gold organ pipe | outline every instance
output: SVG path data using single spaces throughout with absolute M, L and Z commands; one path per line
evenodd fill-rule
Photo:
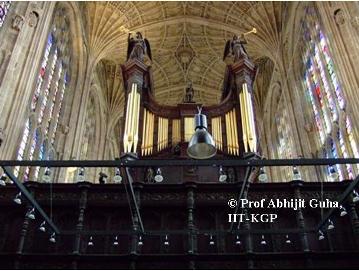
M 161 117 L 158 117 L 158 130 L 157 145 L 157 151 L 161 150 L 160 149 L 161 135 L 162 130 L 161 132 Z
M 165 119 L 161 118 L 161 141 L 160 146 L 161 144 L 161 151 L 163 148 L 163 144 L 164 140 L 163 139 L 165 128 L 164 124 L 164 120 Z
M 164 142 L 166 142 L 165 146 L 167 149 L 168 145 L 168 141 L 169 137 L 168 138 L 169 128 L 169 121 L 170 120 L 166 119 L 166 134 L 165 132 L 166 137 L 166 141 Z
M 146 142 L 146 155 L 148 155 L 150 154 L 151 142 L 151 138 L 153 135 L 151 134 L 152 124 L 152 116 L 151 118 L 152 113 L 148 111 L 147 114 L 147 126 L 146 133 L 147 131 Z
M 249 94 L 247 85 L 245 86 L 246 92 L 247 110 L 248 120 L 247 118 L 249 125 L 249 140 L 250 150 L 253 152 L 257 151 L 256 150 L 256 139 L 255 128 L 254 119 L 253 108 L 250 94 Z
M 232 124 L 232 135 L 233 141 L 234 155 L 237 155 L 238 146 L 236 137 L 235 136 L 236 124 L 234 118 L 235 111 L 234 109 L 230 112 Z
M 218 118 L 214 118 L 212 123 L 212 127 L 215 135 L 215 142 L 218 149 L 220 149 L 219 133 L 218 128 Z
M 228 114 L 225 115 L 226 124 L 226 128 L 227 144 L 227 149 L 229 150 L 227 150 L 230 155 L 231 152 L 230 146 L 231 146 L 230 138 L 229 133 L 230 135 L 228 120 Z
M 231 127 L 231 134 L 232 150 L 232 154 L 236 154 L 235 151 L 236 146 L 234 142 L 234 133 L 233 129 L 234 131 L 233 122 L 232 111 L 229 111 L 228 116 L 229 114 L 229 120 Z
M 130 132 L 131 119 L 132 107 L 132 102 L 133 84 L 131 87 L 131 91 L 128 96 L 127 106 L 126 115 L 125 127 L 124 136 L 124 150 L 125 152 L 129 152 L 130 141 L 132 141 L 131 135 Z
M 150 112 L 149 113 L 148 120 L 149 118 L 148 127 L 148 134 L 147 151 L 147 155 L 148 155 L 152 153 L 153 141 L 153 114 L 154 113 Z
M 233 119 L 235 124 L 234 129 L 235 142 L 236 146 L 237 155 L 239 155 L 239 149 L 238 134 L 238 130 L 237 126 L 238 124 L 236 118 L 236 111 L 234 108 L 233 113 Z
M 231 134 L 231 130 L 229 118 L 229 114 L 228 113 L 225 115 L 226 119 L 226 125 L 227 139 L 227 143 L 228 153 L 230 154 L 232 153 L 232 149 Z
M 141 98 L 140 93 L 137 92 L 137 83 L 136 86 L 136 104 L 134 118 L 134 145 L 133 152 L 137 153 L 137 148 L 139 137 L 139 122 L 140 104 L 140 100 Z
M 220 117 L 218 117 L 219 131 L 220 145 L 220 149 L 223 150 L 223 144 L 222 129 L 222 118 Z
M 216 119 L 214 118 L 211 119 L 212 127 L 212 132 L 213 138 L 215 142 L 216 148 L 218 144 L 217 143 L 216 129 L 215 124 Z
M 240 93 L 241 111 L 242 120 L 243 138 L 245 152 L 248 152 L 248 139 L 249 141 L 248 134 L 248 124 L 247 115 L 247 111 L 246 107 L 247 107 L 245 91 L 246 93 L 246 83 L 244 83 L 242 87 L 242 92 Z
M 135 122 L 136 98 L 137 98 L 136 91 L 136 84 L 133 84 L 132 97 L 131 109 L 130 120 L 130 125 L 129 129 L 130 133 L 130 139 L 129 152 L 131 152 L 134 144 L 134 130 Z
M 233 113 L 232 115 L 233 110 L 232 110 L 230 111 L 229 112 L 229 120 L 231 123 L 231 130 L 232 146 L 233 154 L 236 154 L 236 147 L 234 135 L 234 128 L 233 117 Z
M 152 112 L 151 115 L 152 115 L 151 126 L 151 142 L 150 147 L 151 145 L 150 151 L 151 155 L 153 152 L 154 136 L 154 130 L 155 116 Z
M 147 111 L 148 110 L 144 109 L 143 118 L 143 124 L 142 137 L 141 154 L 143 156 L 145 155 L 146 141 L 146 133 L 147 117 Z
M 168 119 L 165 119 L 165 148 L 169 147 L 168 146 Z

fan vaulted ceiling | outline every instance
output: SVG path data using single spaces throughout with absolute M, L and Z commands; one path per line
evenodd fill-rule
M 247 52 L 252 59 L 259 63 L 266 58 L 275 59 L 275 53 L 280 43 L 285 2 L 169 2 L 91 2 L 81 3 L 84 16 L 84 26 L 90 51 L 97 61 L 106 61 L 107 70 L 110 61 L 114 65 L 125 62 L 127 49 L 127 29 L 132 32 L 139 31 L 149 40 L 151 47 L 155 97 L 161 103 L 174 105 L 182 101 L 187 80 L 192 80 L 195 91 L 195 101 L 207 104 L 213 104 L 219 101 L 224 74 L 225 64 L 222 60 L 225 43 L 235 34 L 246 32 L 256 26 L 258 34 L 247 36 L 248 43 Z

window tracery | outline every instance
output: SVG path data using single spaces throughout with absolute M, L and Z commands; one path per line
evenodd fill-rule
M 323 157 L 328 158 L 338 158 L 359 157 L 357 146 L 350 119 L 350 117 L 347 113 L 346 102 L 335 68 L 334 63 L 330 49 L 330 44 L 321 27 L 319 17 L 314 7 L 308 7 L 306 11 L 306 16 L 302 22 L 302 26 L 305 43 L 303 50 L 303 61 L 304 65 L 303 84 L 313 115 L 315 125 L 318 135 L 318 149 L 323 149 Z M 354 173 L 352 165 L 337 165 L 332 167 L 328 167 L 326 171 L 327 180 L 329 180 L 334 167 L 339 176 L 339 180 L 350 179 L 354 178 Z M 343 119 L 346 121 L 339 121 Z
M 64 15 L 64 10 L 60 8 L 56 10 L 51 29 L 47 39 L 36 83 L 31 101 L 29 107 L 29 117 L 26 122 L 25 128 L 22 135 L 17 155 L 17 160 L 40 160 L 53 159 L 55 155 L 54 151 L 56 142 L 55 137 L 61 116 L 61 111 L 64 98 L 67 91 L 69 80 L 68 76 L 70 64 L 69 47 L 70 43 L 69 38 L 69 24 Z M 23 178 L 24 181 L 29 180 L 37 180 L 42 172 L 39 167 L 35 168 L 28 167 L 22 170 L 15 168 L 15 174 Z M 51 155 L 48 154 L 51 150 Z

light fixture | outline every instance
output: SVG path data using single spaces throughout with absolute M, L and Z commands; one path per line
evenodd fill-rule
M 355 203 L 359 201 L 359 195 L 357 191 L 355 190 L 353 190 L 353 197 L 352 201 Z
M 46 223 L 44 220 L 40 225 L 39 230 L 43 232 L 47 232 L 46 231 L 45 225 Z
M 261 182 L 267 182 L 268 180 L 267 174 L 266 173 L 263 167 L 260 168 L 260 173 L 258 177 L 258 180 Z
M 118 240 L 118 236 L 115 236 L 113 244 L 114 246 L 118 246 L 119 244 Z
M 320 229 L 318 233 L 319 234 L 318 237 L 319 242 L 320 241 L 324 239 L 325 238 L 323 233 Z
M 108 177 L 105 173 L 101 172 L 99 174 L 99 183 L 101 184 L 105 184 L 107 181 L 107 177 Z
M 217 151 L 215 145 L 213 138 L 207 130 L 207 119 L 205 115 L 201 114 L 202 108 L 198 108 L 198 114 L 196 114 L 194 118 L 195 120 L 195 133 L 191 138 L 189 142 L 187 150 L 187 154 L 192 158 L 197 159 L 207 159 L 215 156 Z
M 286 235 L 286 239 L 285 243 L 287 244 L 291 244 L 291 240 L 290 240 L 288 235 Z
M 16 204 L 21 205 L 22 201 L 21 200 L 21 192 L 20 192 L 15 196 L 14 201 Z
M 335 228 L 335 227 L 333 222 L 329 219 L 328 222 L 328 228 L 326 229 L 331 230 Z
M 56 236 L 55 232 L 53 232 L 50 237 L 49 240 L 51 243 L 56 243 Z
M 235 244 L 237 245 L 241 245 L 241 242 L 239 237 L 237 234 Z
M 77 182 L 84 182 L 85 180 L 84 171 L 86 170 L 82 167 L 78 169 Z
M 300 181 L 302 180 L 301 175 L 298 168 L 296 167 L 298 166 L 293 166 L 293 181 Z
M 91 236 L 89 237 L 88 246 L 94 246 L 93 239 L 93 237 Z
M 119 184 L 122 182 L 122 178 L 120 170 L 120 168 L 115 168 L 115 170 L 114 183 Z
M 158 183 L 162 182 L 164 178 L 163 177 L 161 171 L 160 167 L 159 169 L 158 167 L 156 174 L 154 178 L 154 180 Z
M 142 236 L 139 236 L 138 245 L 138 246 L 142 246 L 143 245 Z
M 263 234 L 262 237 L 260 244 L 262 245 L 266 245 L 267 244 L 265 239 Z
M 165 235 L 165 239 L 164 244 L 165 246 L 169 246 L 169 242 L 168 237 L 169 236 Z
M 340 207 L 340 215 L 341 217 L 347 215 L 347 210 L 346 212 L 345 206 L 344 208 L 341 204 Z
M 336 169 L 336 167 L 331 165 L 330 167 L 329 165 L 329 176 L 332 182 L 336 181 L 338 179 L 339 175 Z
M 210 235 L 209 245 L 211 245 L 211 246 L 215 244 L 215 242 L 212 235 Z
M 220 166 L 219 171 L 219 182 L 223 183 L 224 182 L 227 180 L 227 176 L 224 171 L 222 167 L 223 166 Z
M 30 219 L 35 220 L 35 209 L 33 208 L 27 212 L 27 217 Z
M 6 178 L 6 174 L 3 174 L 0 178 L 0 186 L 6 186 L 6 182 L 5 181 L 7 177 Z
M 50 183 L 51 181 L 51 171 L 49 167 L 46 167 L 46 168 L 42 177 L 42 181 L 45 183 Z

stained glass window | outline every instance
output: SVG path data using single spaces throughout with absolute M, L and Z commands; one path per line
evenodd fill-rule
M 277 136 L 277 151 L 278 153 L 277 158 L 282 159 L 290 159 L 294 158 L 293 155 L 293 151 L 294 147 L 293 142 L 293 137 L 291 132 L 289 122 L 290 124 L 289 118 L 288 120 L 289 115 L 287 110 L 285 104 L 282 99 L 279 107 L 281 110 L 277 112 L 275 120 L 276 120 Z M 281 177 L 284 179 L 288 179 L 292 177 L 290 172 L 292 172 L 290 167 L 280 167 Z
M 69 60 L 68 52 L 70 52 L 69 48 L 69 25 L 65 18 L 63 9 L 58 9 L 55 13 L 54 23 L 52 29 L 47 38 L 42 58 L 38 72 L 38 76 L 29 108 L 30 115 L 26 123 L 17 155 L 17 160 L 41 160 L 48 159 L 50 148 L 53 152 L 56 143 L 55 138 L 56 131 L 61 117 L 61 111 L 63 100 L 68 88 Z M 41 173 L 40 167 L 32 168 L 27 167 L 22 172 L 17 168 L 17 174 L 23 177 L 24 180 L 37 180 Z
M 309 102 L 313 115 L 313 122 L 318 135 L 318 149 L 324 149 L 324 157 L 330 158 L 349 157 L 359 157 L 357 146 L 350 118 L 346 112 L 346 101 L 336 72 L 333 58 L 331 54 L 330 45 L 328 40 L 321 26 L 319 17 L 314 7 L 308 7 L 306 11 L 306 15 L 302 22 L 303 35 L 305 41 L 302 52 L 304 68 L 303 83 L 304 89 Z M 327 175 L 329 176 L 331 171 L 336 170 L 341 180 L 354 178 L 354 171 L 352 165 L 337 165 L 327 168 Z M 345 119 L 345 124 L 341 123 L 338 119 Z
M 5 19 L 10 7 L 11 3 L 11 1 L 0 1 L 0 26 L 1 28 L 4 23 Z

